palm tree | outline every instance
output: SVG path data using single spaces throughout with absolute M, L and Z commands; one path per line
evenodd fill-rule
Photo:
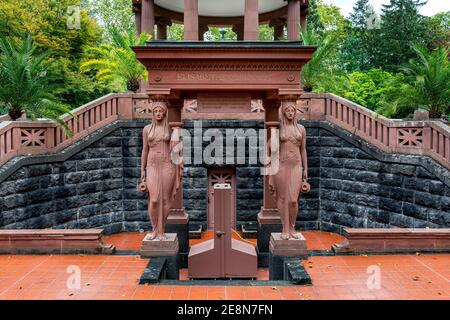
M 410 60 L 410 62 L 401 68 L 405 76 L 405 83 L 394 83 L 393 85 L 399 88 L 396 92 L 391 103 L 385 103 L 385 107 L 378 110 L 377 111 L 388 116 L 405 115 L 412 112 L 416 109 L 423 108 L 428 109 L 430 113 L 430 118 L 439 118 L 447 111 L 450 104 L 450 64 L 448 60 L 449 49 L 439 47 L 430 53 L 427 48 L 417 45 L 412 47 L 416 54 L 416 58 Z
M 90 48 L 87 53 L 92 57 L 81 64 L 81 71 L 86 73 L 91 72 L 95 72 L 98 80 L 108 84 L 118 91 L 131 91 L 136 92 L 139 88 L 139 80 L 147 78 L 147 72 L 145 67 L 137 60 L 134 52 L 130 47 L 135 46 L 144 45 L 146 41 L 150 38 L 149 34 L 142 33 L 138 38 L 134 30 L 127 32 L 121 32 L 113 28 L 110 32 L 111 43 L 102 45 L 97 48 Z
M 60 120 L 60 116 L 66 113 L 70 113 L 70 109 L 67 106 L 56 101 L 51 93 L 59 86 L 55 83 L 51 83 L 52 77 L 49 72 L 51 64 L 49 56 L 49 52 L 41 53 L 37 53 L 37 48 L 29 35 L 28 37 L 18 43 L 6 38 L 0 39 L 0 105 L 6 110 L 13 121 L 18 119 L 24 113 L 33 120 L 39 117 L 43 117 L 54 121 L 66 128 L 64 123 Z
M 303 82 L 304 90 L 308 92 L 311 92 L 320 88 L 329 87 L 332 85 L 333 77 L 329 74 L 333 72 L 335 68 L 331 65 L 329 65 L 329 59 L 335 51 L 339 38 L 334 33 L 330 33 L 326 36 L 322 38 L 315 32 L 313 28 L 308 28 L 301 33 L 303 44 L 309 46 L 317 46 L 317 49 L 312 58 L 302 69 L 301 73 Z

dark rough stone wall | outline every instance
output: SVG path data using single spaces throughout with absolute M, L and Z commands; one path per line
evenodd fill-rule
M 105 137 L 62 163 L 52 163 L 24 166 L 0 184 L 0 227 L 4 229 L 65 228 L 93 228 L 100 227 L 105 228 L 106 234 L 121 231 L 123 218 L 122 201 L 123 170 L 122 139 L 122 130 L 120 129 Z
M 142 131 L 145 123 L 136 128 L 123 128 L 122 131 L 123 135 L 122 139 L 123 145 L 123 213 L 124 217 L 123 224 L 123 231 L 127 231 L 150 230 L 150 224 L 147 209 L 147 195 L 138 191 L 137 186 L 140 180 L 140 166 L 143 141 L 142 136 Z
M 297 219 L 297 228 L 312 230 L 319 229 L 320 199 L 320 150 L 319 129 L 315 127 L 306 127 L 307 133 L 307 146 L 308 168 L 308 176 L 311 187 L 310 193 L 302 194 L 300 198 L 299 211 Z
M 320 229 L 340 233 L 342 233 L 344 227 L 363 228 L 386 228 L 393 227 L 424 228 L 428 227 L 433 228 L 450 227 L 450 188 L 434 174 L 422 166 L 415 163 L 416 156 L 401 155 L 402 162 L 397 161 L 387 162 L 377 160 L 375 156 L 348 142 L 338 135 L 340 130 L 332 127 L 328 129 L 320 129 L 318 139 L 320 146 Z
M 307 144 L 311 192 L 302 196 L 297 225 L 302 228 L 342 232 L 342 227 L 450 227 L 450 190 L 433 168 L 439 166 L 432 161 L 426 161 L 428 167 L 422 165 L 417 156 L 392 156 L 384 159 L 378 150 L 368 147 L 341 129 L 319 122 L 304 122 L 308 133 Z M 140 159 L 142 147 L 142 131 L 145 121 L 131 122 L 121 122 L 110 128 L 110 132 L 97 141 L 78 148 L 74 155 L 57 161 L 51 155 L 43 164 L 26 164 L 20 167 L 0 183 L 0 229 L 63 228 L 104 228 L 106 234 L 124 231 L 149 230 L 146 195 L 135 190 L 140 176 Z M 237 201 L 238 222 L 255 221 L 263 202 L 263 178 L 260 174 L 260 165 L 246 162 L 236 165 Z M 205 222 L 207 209 L 207 166 L 200 164 L 186 164 L 184 170 L 184 204 L 193 224 Z M 202 123 L 203 131 L 217 127 L 222 133 L 226 128 L 263 129 L 263 121 L 207 121 Z M 185 121 L 184 125 L 189 131 L 193 131 L 193 121 Z M 192 153 L 193 149 L 185 148 L 186 154 Z M 203 148 L 210 143 L 203 141 Z
M 249 162 L 249 153 L 253 151 L 263 154 L 264 150 L 263 145 L 252 146 L 258 150 L 252 150 L 248 138 L 243 139 L 245 144 L 245 155 L 238 155 L 236 151 L 238 147 L 238 139 L 234 140 L 234 150 L 233 165 L 236 169 L 237 215 L 238 224 L 252 221 L 256 221 L 257 214 L 263 205 L 263 191 L 264 179 L 261 173 L 261 163 L 258 158 L 257 164 Z M 216 167 L 224 167 L 228 165 L 214 165 L 194 164 L 195 145 L 192 141 L 191 148 L 185 146 L 185 155 L 191 157 L 191 164 L 185 164 L 184 191 L 184 204 L 191 217 L 191 222 L 205 222 L 207 217 L 207 181 L 208 169 Z M 315 145 L 314 137 L 308 137 L 308 153 L 310 182 L 314 190 L 303 196 L 299 210 L 298 226 L 303 228 L 312 229 L 318 229 L 319 203 L 319 181 L 320 147 Z M 250 129 L 259 134 L 264 127 L 263 121 L 213 120 L 202 120 L 201 127 L 203 134 L 208 130 L 219 130 L 225 140 L 227 129 L 241 130 L 245 133 Z M 194 121 L 185 121 L 184 126 L 192 137 L 194 136 Z M 203 141 L 200 145 L 204 148 L 209 145 L 210 141 Z M 318 129 L 311 129 L 311 133 L 318 133 Z M 222 142 L 225 151 L 226 141 Z
M 196 163 L 194 153 L 199 151 L 198 146 L 202 145 L 202 150 L 210 144 L 209 139 L 204 139 L 195 144 L 193 138 L 190 148 L 187 144 L 185 147 L 185 157 L 190 157 L 191 163 L 185 164 L 184 187 L 184 205 L 193 223 L 205 223 L 207 219 L 207 189 L 208 169 L 224 167 L 235 167 L 236 181 L 236 194 L 237 218 L 238 224 L 250 221 L 256 221 L 256 217 L 262 205 L 263 197 L 263 178 L 260 173 L 260 162 L 254 163 L 250 162 L 248 158 L 250 152 L 260 152 L 258 146 L 251 146 L 257 150 L 250 150 L 249 138 L 247 137 L 239 141 L 245 145 L 245 154 L 240 156 L 237 152 L 238 146 L 238 139 L 234 139 L 234 153 L 231 158 L 233 163 L 227 163 L 225 157 L 223 160 L 224 164 L 214 164 L 208 165 Z M 244 134 L 248 130 L 255 130 L 256 133 L 265 127 L 262 121 L 213 120 L 204 120 L 199 122 L 189 121 L 184 121 L 184 127 L 192 138 L 194 135 L 195 125 L 200 128 L 199 123 L 201 123 L 201 132 L 205 135 L 208 131 L 212 134 L 220 132 L 223 138 L 223 149 L 226 153 L 226 138 L 227 134 L 226 130 L 243 130 Z

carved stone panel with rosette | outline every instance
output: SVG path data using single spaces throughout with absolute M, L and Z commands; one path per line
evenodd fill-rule
M 310 118 L 310 114 L 309 116 L 310 110 L 310 100 L 308 99 L 301 99 L 303 100 L 298 100 L 296 106 L 297 113 L 296 118 L 299 120 L 305 120 Z
M 24 147 L 45 147 L 46 145 L 46 129 L 32 128 L 28 129 L 21 129 L 20 132 L 20 138 L 21 146 Z
M 152 105 L 149 99 L 134 99 L 133 102 L 133 110 L 134 118 L 151 118 L 152 116 Z
M 197 113 L 198 111 L 198 103 L 196 99 L 188 99 L 184 101 L 184 112 L 189 113 Z
M 251 112 L 256 113 L 264 113 L 264 109 L 262 100 L 258 99 L 259 100 L 253 99 L 255 100 L 251 100 Z
M 398 129 L 398 143 L 400 146 L 413 147 L 422 147 L 423 143 L 423 129 L 419 128 L 406 128 L 404 129 Z

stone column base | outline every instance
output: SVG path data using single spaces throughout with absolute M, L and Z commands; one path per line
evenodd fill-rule
M 269 250 L 270 251 L 269 258 L 269 280 L 286 280 L 285 260 L 288 259 L 296 258 L 299 260 L 307 257 L 306 239 L 302 236 L 301 239 L 293 239 L 285 240 L 281 239 L 281 233 L 273 233 L 271 234 Z
M 278 213 L 278 209 L 268 209 L 262 208 L 257 217 L 258 223 L 257 241 L 258 263 L 259 267 L 269 267 L 269 244 L 271 233 L 277 232 L 281 232 L 282 228 L 280 219 Z
M 181 268 L 187 268 L 187 258 L 189 251 L 189 218 L 184 209 L 171 209 L 171 211 L 166 224 L 165 232 L 170 233 L 176 233 L 179 243 L 179 262 Z
M 165 267 L 165 279 L 175 280 L 179 280 L 179 268 L 178 257 L 179 245 L 177 235 L 173 233 L 166 233 L 166 239 L 162 240 L 150 240 L 148 234 L 143 240 L 141 250 L 141 258 L 150 258 L 150 263 L 152 258 L 158 258 L 163 257 L 167 259 L 167 264 Z

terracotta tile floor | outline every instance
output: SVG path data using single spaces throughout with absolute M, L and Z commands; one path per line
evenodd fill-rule
M 308 250 L 330 250 L 332 244 L 338 243 L 344 240 L 343 236 L 323 231 L 302 231 L 302 233 L 305 237 Z M 140 250 L 142 241 L 146 233 L 129 232 L 127 233 L 121 233 L 103 237 L 105 243 L 114 244 L 118 250 Z M 189 241 L 191 246 L 201 242 L 212 238 L 212 232 L 202 232 L 202 239 L 192 239 Z M 256 244 L 256 239 L 245 239 L 247 240 Z
M 135 256 L 0 256 L 0 300 L 11 299 L 187 299 L 287 299 L 291 300 L 330 299 L 441 299 L 450 300 L 450 255 L 400 255 L 378 256 L 341 256 L 311 257 L 303 263 L 313 279 L 313 286 L 192 286 L 138 285 L 138 281 L 148 261 Z M 311 232 L 307 237 L 309 248 L 323 248 L 335 242 L 337 236 L 329 234 Z M 135 249 L 136 244 L 142 235 L 132 234 L 129 238 L 124 235 L 111 237 L 117 245 L 122 244 L 121 248 Z M 370 275 L 367 268 L 379 270 L 381 287 L 370 290 L 366 283 Z M 74 274 L 67 271 L 79 269 L 81 278 L 79 289 L 75 287 Z M 260 270 L 261 278 L 266 277 L 265 270 Z

